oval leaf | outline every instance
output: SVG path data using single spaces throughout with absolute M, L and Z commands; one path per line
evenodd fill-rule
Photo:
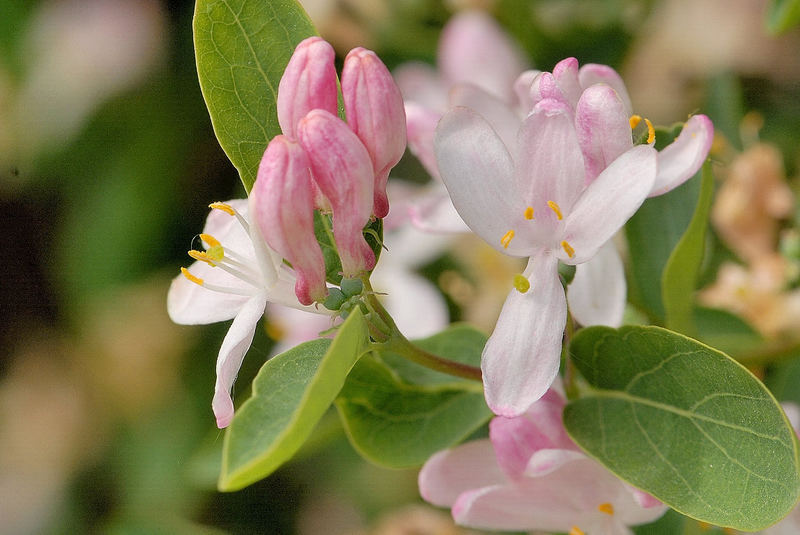
M 336 403 L 350 441 L 360 454 L 374 463 L 394 468 L 419 466 L 436 452 L 460 442 L 486 422 L 493 415 L 485 403 L 481 384 L 475 381 L 460 379 L 427 369 L 392 353 L 385 353 L 385 360 L 377 355 L 362 359 L 352 371 Z M 473 328 L 462 325 L 458 325 L 416 344 L 422 348 L 448 358 L 472 365 L 478 365 L 486 336 Z M 387 363 L 398 365 L 396 369 L 391 368 Z
M 276 105 L 278 84 L 298 42 L 317 33 L 303 8 L 294 0 L 197 0 L 193 22 L 195 51 L 200 86 L 211 118 L 215 133 L 223 149 L 238 171 L 248 193 L 256 178 L 259 163 L 270 139 L 281 132 L 277 119 Z
M 696 519 L 717 525 L 750 531 L 764 528 L 782 518 L 796 504 L 800 482 L 794 433 L 779 406 L 767 389 L 743 367 L 722 353 L 684 336 L 656 327 L 638 327 L 619 328 L 593 327 L 580 331 L 569 347 L 575 364 L 593 388 L 589 394 L 569 404 L 565 409 L 564 422 L 571 437 L 586 451 L 622 478 L 652 494 L 676 510 Z
M 237 410 L 232 423 L 226 431 L 223 449 L 223 462 L 218 486 L 221 491 L 236 490 L 264 478 L 293 456 L 302 445 L 341 389 L 350 370 L 367 349 L 369 342 L 366 322 L 357 308 L 342 325 L 333 341 L 323 339 L 310 341 L 272 358 L 262 367 L 253 383 L 253 395 Z

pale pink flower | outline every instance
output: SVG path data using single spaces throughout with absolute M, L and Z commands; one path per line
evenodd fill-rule
M 328 313 L 324 310 L 301 306 L 294 294 L 295 274 L 263 240 L 257 225 L 248 222 L 248 200 L 234 200 L 224 203 L 214 203 L 201 236 L 205 250 L 189 252 L 197 261 L 172 281 L 167 298 L 167 306 L 170 317 L 175 323 L 189 325 L 214 323 L 234 319 L 222 343 L 216 364 L 217 378 L 212 406 L 219 428 L 227 427 L 232 419 L 234 410 L 230 392 L 243 359 L 252 342 L 257 322 L 263 314 L 268 301 L 309 311 Z
M 543 531 L 614 535 L 630 534 L 629 526 L 654 521 L 666 511 L 666 507 L 653 497 L 626 484 L 601 465 L 581 452 L 568 436 L 562 422 L 562 413 L 565 402 L 559 382 L 523 414 L 514 418 L 495 417 L 490 423 L 490 438 L 471 442 L 438 453 L 426 462 L 419 475 L 420 493 L 424 499 L 438 506 L 451 507 L 454 520 L 461 525 L 489 530 Z

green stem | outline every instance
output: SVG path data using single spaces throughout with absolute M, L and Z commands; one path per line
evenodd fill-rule
M 380 321 L 386 331 L 371 323 L 371 327 L 381 332 L 383 340 L 373 335 L 375 339 L 381 343 L 382 348 L 398 354 L 416 363 L 433 370 L 455 376 L 478 381 L 482 381 L 482 376 L 480 368 L 449 360 L 428 352 L 411 343 L 399 330 L 394 321 L 377 298 L 370 284 L 368 276 L 363 276 L 362 280 L 365 290 L 365 298 L 367 306 L 376 315 L 374 319 Z

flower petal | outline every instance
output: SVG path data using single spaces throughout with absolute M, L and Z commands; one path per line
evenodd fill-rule
M 439 173 L 434 152 L 434 136 L 437 125 L 441 117 L 441 113 L 412 102 L 406 102 L 405 107 L 408 148 L 420 161 L 431 176 L 439 179 Z
M 653 521 L 664 513 L 665 507 L 642 508 L 636 503 L 623 482 L 598 463 L 582 455 L 564 463 L 557 469 L 538 477 L 527 477 L 508 485 L 481 488 L 461 495 L 453 506 L 453 515 L 457 523 L 476 528 L 529 531 L 534 530 L 566 532 L 576 525 L 587 533 L 608 533 L 607 529 L 612 528 L 611 533 L 626 533 L 624 526 Z M 598 506 L 609 503 L 613 509 L 613 515 L 598 511 Z
M 432 184 L 426 193 L 421 195 L 417 202 L 407 207 L 410 221 L 415 228 L 427 233 L 467 233 L 471 231 L 456 210 L 449 195 L 442 184 Z
M 618 328 L 622 323 L 626 300 L 626 284 L 623 264 L 612 239 L 605 243 L 591 260 L 577 266 L 574 278 L 567 288 L 567 301 L 572 315 L 582 326 L 603 325 Z
M 374 52 L 358 47 L 350 51 L 345 59 L 341 80 L 342 91 L 348 124 L 365 146 L 372 160 L 375 178 L 374 196 L 374 212 L 377 218 L 383 218 L 388 214 L 389 208 L 386 192 L 386 182 L 391 168 L 395 166 L 402 156 L 406 147 L 406 121 L 402 96 L 387 68 Z
M 558 85 L 571 107 L 575 107 L 581 94 L 582 89 L 578 79 L 579 65 L 576 58 L 571 57 L 562 60 L 554 66 L 552 73 Z
M 521 220 L 525 207 L 515 187 L 513 162 L 506 147 L 487 121 L 469 108 L 457 107 L 444 115 L 437 128 L 435 140 L 435 150 L 440 173 L 456 209 L 466 224 L 498 251 L 513 255 L 526 256 L 530 252 L 524 247 L 518 247 L 519 240 L 511 240 L 508 248 L 504 250 L 501 240 L 517 219 Z
M 367 150 L 348 125 L 337 117 L 323 110 L 313 110 L 301 121 L 298 129 L 300 141 L 308 155 L 313 173 L 313 178 L 330 202 L 333 210 L 333 231 L 345 278 L 354 277 L 375 267 L 375 255 L 363 237 L 362 230 L 369 220 L 374 207 L 374 179 L 372 163 Z
M 627 114 L 631 115 L 633 109 L 627 89 L 620 75 L 612 68 L 606 65 L 589 63 L 581 67 L 579 71 L 579 79 L 581 87 L 585 89 L 595 84 L 602 83 L 611 86 L 617 93 L 624 105 Z
M 520 120 L 516 113 L 508 104 L 477 86 L 466 83 L 455 85 L 450 93 L 452 106 L 462 106 L 472 109 L 488 121 L 503 142 L 506 147 L 513 147 L 516 142 L 516 136 L 521 124 Z
M 226 428 L 230 423 L 233 416 L 234 410 L 230 392 L 241 365 L 243 359 L 252 342 L 257 322 L 263 315 L 267 301 L 265 293 L 261 292 L 250 298 L 244 305 L 235 318 L 221 345 L 216 366 L 217 378 L 212 406 L 219 428 Z
M 178 324 L 187 325 L 208 324 L 231 319 L 236 315 L 248 299 L 246 295 L 229 294 L 210 290 L 191 281 L 181 274 L 174 278 L 169 289 L 167 299 L 167 309 L 171 320 Z M 256 292 L 255 288 L 218 268 L 213 267 L 203 262 L 195 262 L 189 269 L 190 273 L 194 276 L 217 285 L 231 287 L 244 292 L 251 291 Z
M 509 102 L 513 99 L 513 83 L 517 76 L 527 68 L 525 56 L 519 46 L 509 37 L 495 20 L 481 10 L 464 11 L 451 18 L 442 32 L 437 53 L 439 68 L 450 84 L 469 82 L 500 98 Z
M 524 121 L 518 137 L 517 160 L 518 186 L 526 206 L 533 206 L 535 214 L 532 229 L 538 229 L 539 234 L 537 242 L 541 243 L 551 236 L 554 228 L 558 223 L 556 216 L 549 206 L 549 202 L 554 202 L 566 211 L 573 205 L 583 189 L 585 172 L 583 159 L 574 125 L 571 111 L 565 103 L 552 99 L 544 99 L 537 103 L 533 111 Z
M 565 218 L 566 223 L 562 239 L 570 244 L 575 254 L 570 257 L 558 247 L 557 254 L 562 261 L 569 264 L 577 264 L 589 260 L 624 224 L 640 206 L 651 189 L 657 170 L 655 149 L 646 145 L 639 145 L 623 154 L 601 173 L 585 190 Z
M 587 184 L 594 180 L 602 171 L 622 154 L 632 148 L 633 144 L 628 114 L 623 103 L 614 89 L 604 84 L 598 84 L 590 87 L 583 92 L 577 104 L 575 122 L 578 138 L 585 160 Z
M 520 74 L 514 83 L 514 91 L 516 95 L 518 107 L 525 114 L 532 109 L 535 103 L 531 97 L 531 89 L 533 82 L 542 71 L 530 69 Z
M 693 176 L 700 168 L 707 157 L 712 144 L 714 131 L 713 125 L 708 117 L 704 115 L 695 115 L 689 119 L 676 140 L 658 153 L 658 173 L 649 197 L 657 196 L 672 190 Z
M 490 437 L 494 446 L 498 463 L 512 480 L 523 476 L 532 457 L 538 450 L 548 450 L 556 448 L 560 450 L 578 450 L 567 434 L 562 421 L 562 413 L 566 400 L 552 387 L 543 397 L 536 402 L 521 416 L 510 418 L 499 416 L 490 421 Z
M 312 36 L 300 42 L 292 55 L 279 83 L 277 103 L 277 115 L 283 134 L 292 139 L 297 139 L 296 130 L 299 121 L 312 109 L 323 109 L 335 114 L 337 110 L 337 80 L 334 62 L 335 54 L 330 44 L 318 37 Z
M 501 483 L 505 481 L 503 473 L 494 461 L 495 456 L 490 440 L 484 439 L 466 443 L 451 449 L 438 452 L 427 461 L 419 473 L 418 482 L 421 496 L 427 501 L 438 506 L 452 506 L 456 501 L 459 495 L 467 490 Z
M 585 454 L 576 449 L 541 449 L 534 452 L 524 470 L 524 474 L 529 477 L 539 477 L 550 473 L 560 468 L 567 463 L 585 458 Z
M 441 114 L 447 110 L 448 104 L 447 88 L 435 68 L 425 62 L 411 61 L 398 66 L 393 72 L 393 76 L 401 92 L 406 104 L 412 103 L 432 110 Z
M 531 287 L 525 294 L 513 288 L 507 298 L 496 324 L 495 328 L 484 349 L 482 357 L 482 367 L 486 400 L 490 408 L 498 415 L 510 417 L 519 416 L 528 410 L 532 404 L 541 398 L 553 382 L 559 370 L 562 338 L 566 319 L 566 299 L 558 276 L 556 259 L 550 255 L 541 254 L 530 259 L 528 270 Z

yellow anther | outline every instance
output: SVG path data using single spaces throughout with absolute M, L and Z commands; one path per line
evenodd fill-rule
M 206 253 L 201 251 L 193 250 L 189 250 L 188 255 L 193 259 L 205 262 L 214 267 L 215 261 Z
M 655 140 L 655 131 L 654 127 L 652 123 L 649 119 L 646 118 L 644 119 L 648 129 L 648 135 L 647 142 L 648 144 L 652 144 Z
M 507 249 L 510 243 L 513 238 L 515 233 L 513 229 L 511 230 L 510 230 L 504 234 L 500 241 L 504 248 Z
M 190 273 L 188 269 L 187 269 L 183 267 L 181 269 L 181 273 L 189 280 L 203 287 L 204 283 L 204 282 L 202 278 L 197 277 Z
M 212 236 L 208 234 L 200 234 L 199 237 L 212 248 L 217 246 L 221 246 L 221 244 L 217 239 Z
M 572 526 L 570 530 L 568 535 L 585 535 L 585 534 L 581 529 L 576 526 Z
M 558 219 L 558 220 L 562 220 L 563 216 L 560 208 L 558 204 L 553 201 L 547 201 L 548 206 L 556 215 Z
M 568 255 L 570 257 L 568 258 L 573 258 L 575 254 L 575 251 L 571 245 L 566 241 L 562 241 L 560 245 Z
M 529 206 L 525 209 L 524 214 L 524 216 L 526 220 L 530 220 L 534 219 L 534 211 L 533 207 Z
M 521 293 L 525 293 L 529 290 L 531 286 L 529 281 L 526 277 L 521 274 L 515 274 L 513 280 L 513 285 L 515 289 Z
M 598 505 L 597 509 L 601 512 L 609 515 L 613 515 L 614 513 L 614 508 L 612 504 L 607 502 L 599 505 Z
M 209 205 L 209 208 L 213 209 L 217 209 L 222 211 L 232 216 L 236 215 L 235 214 L 235 210 L 229 205 L 225 203 L 221 202 L 216 202 Z
M 632 115 L 629 120 L 629 123 L 632 130 L 636 128 L 640 123 L 642 119 L 643 118 L 639 115 Z

